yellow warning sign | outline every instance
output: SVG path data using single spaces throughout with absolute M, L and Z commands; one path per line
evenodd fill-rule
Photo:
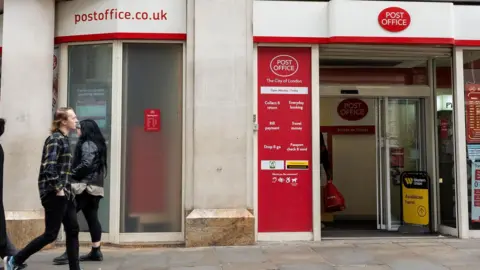
M 405 174 L 402 180 L 402 192 L 403 214 L 403 221 L 408 224 L 421 225 L 429 225 L 429 183 L 428 178 L 426 174 Z
M 289 170 L 306 170 L 309 168 L 309 164 L 308 160 L 287 160 L 286 163 L 286 169 Z

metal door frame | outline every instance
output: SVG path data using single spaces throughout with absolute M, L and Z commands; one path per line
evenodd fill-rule
M 382 163 L 383 156 L 389 157 L 389 148 L 384 148 L 385 153 L 381 153 L 383 148 L 379 146 L 379 124 L 381 120 L 385 122 L 380 113 L 380 100 L 382 99 L 388 102 L 388 98 L 403 99 L 416 99 L 420 101 L 419 116 L 420 120 L 418 124 L 420 128 L 419 131 L 421 143 L 421 155 L 426 157 L 422 165 L 430 174 L 432 179 L 436 179 L 435 162 L 437 161 L 435 148 L 435 140 L 428 142 L 427 135 L 435 131 L 434 127 L 430 127 L 435 124 L 434 111 L 429 110 L 435 102 L 432 87 L 427 85 L 412 86 L 368 85 L 322 85 L 320 88 L 320 98 L 347 98 L 351 97 L 360 98 L 375 98 L 376 127 L 377 151 L 377 189 L 377 229 L 386 230 L 391 230 L 398 227 L 392 226 L 391 221 L 390 180 L 386 181 L 381 181 L 382 176 L 381 171 L 387 164 Z M 383 184 L 387 184 L 388 195 L 387 206 L 387 220 L 386 224 L 382 224 L 384 215 L 383 206 L 384 202 L 383 193 Z M 360 93 L 356 95 L 346 94 L 341 94 L 341 89 L 355 89 Z M 431 221 L 437 223 L 437 204 L 432 205 L 432 212 L 434 216 Z M 437 198 L 436 188 L 433 188 L 431 195 Z
M 417 123 L 416 123 L 418 146 L 420 152 L 419 159 L 419 164 L 420 170 L 428 170 L 428 155 L 426 139 L 427 133 L 426 123 L 427 106 L 425 106 L 425 100 L 429 98 L 413 97 L 378 97 L 375 101 L 377 118 L 376 125 L 377 153 L 377 228 L 382 230 L 395 231 L 400 227 L 400 224 L 393 224 L 392 219 L 392 211 L 391 190 L 392 186 L 390 172 L 390 142 L 389 135 L 387 130 L 390 117 L 388 108 L 390 100 L 410 100 L 418 102 L 418 107 L 416 113 Z

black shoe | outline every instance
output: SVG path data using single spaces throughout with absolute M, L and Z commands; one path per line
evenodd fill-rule
M 92 249 L 88 254 L 80 256 L 79 260 L 82 261 L 103 261 L 103 255 L 99 246 L 98 248 L 92 247 Z
M 54 266 L 55 265 L 64 265 L 68 264 L 68 256 L 66 252 L 64 253 L 60 256 L 53 259 Z

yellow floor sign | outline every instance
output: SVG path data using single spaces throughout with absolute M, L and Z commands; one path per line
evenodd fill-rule
M 403 221 L 408 224 L 421 225 L 429 225 L 429 185 L 428 176 L 425 174 L 406 174 L 402 181 L 402 192 L 403 214 Z

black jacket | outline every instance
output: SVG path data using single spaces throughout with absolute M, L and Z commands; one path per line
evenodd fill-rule
M 327 175 L 327 178 L 331 179 L 331 173 L 330 162 L 329 153 L 326 147 L 326 145 L 324 139 L 323 134 L 320 134 L 321 142 L 321 154 L 320 158 L 321 164 L 322 164 Z
M 3 206 L 3 183 L 4 165 L 4 152 L 2 147 L 0 144 L 0 204 L 1 202 Z
M 90 141 L 86 141 L 75 151 L 82 151 L 79 153 L 75 153 L 75 157 L 72 166 L 72 177 L 75 182 L 79 182 L 100 187 L 104 187 L 104 179 L 105 171 L 102 165 L 100 155 L 98 148 L 94 142 Z

